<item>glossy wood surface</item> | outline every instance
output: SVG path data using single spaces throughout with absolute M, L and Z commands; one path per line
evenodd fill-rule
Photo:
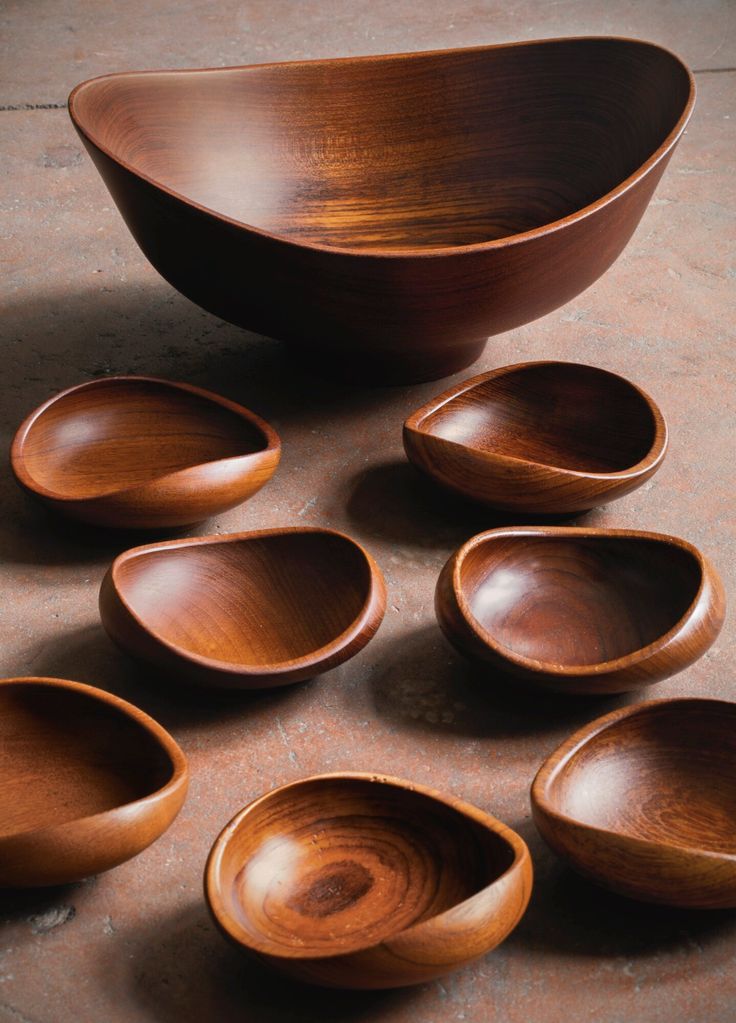
M 627 494 L 649 479 L 662 463 L 667 445 L 667 429 L 660 411 L 649 396 L 621 376 L 593 367 L 573 363 L 544 361 L 503 367 L 467 380 L 429 401 L 406 420 L 403 433 L 405 451 L 411 462 L 445 488 L 495 508 L 530 513 L 571 513 L 591 508 Z
M 435 603 L 438 621 L 447 638 L 462 652 L 531 683 L 555 690 L 585 694 L 617 693 L 651 685 L 685 668 L 704 653 L 719 633 L 726 612 L 723 586 L 713 566 L 694 546 L 679 538 L 642 531 L 561 527 L 514 527 L 491 530 L 473 537 L 450 558 L 438 580 Z
M 205 893 L 215 921 L 226 936 L 244 950 L 301 979 L 330 987 L 383 988 L 423 982 L 459 967 L 496 947 L 514 928 L 526 909 L 532 886 L 532 864 L 525 844 L 512 830 L 473 806 L 419 785 L 375 774 L 335 774 L 308 778 L 269 792 L 240 812 L 221 833 L 210 854 L 205 875 Z
M 168 828 L 183 804 L 189 779 L 185 757 L 170 735 L 150 717 L 132 705 L 104 691 L 72 681 L 31 677 L 0 680 L 0 887 L 25 887 L 53 885 L 77 880 L 107 870 L 140 853 Z
M 531 795 L 535 823 L 548 844 L 576 870 L 603 885 L 633 898 L 684 907 L 705 908 L 736 907 L 736 704 L 712 699 L 671 699 L 628 706 L 596 720 L 574 734 L 544 762 L 533 783 Z
M 70 95 L 69 108 L 74 124 L 144 254 L 170 283 L 206 309 L 241 326 L 293 342 L 314 360 L 391 380 L 433 379 L 459 370 L 478 358 L 487 337 L 535 319 L 574 297 L 606 271 L 628 242 L 690 116 L 694 99 L 694 80 L 676 56 L 654 45 L 632 40 L 590 37 L 421 53 L 188 71 L 115 74 L 85 82 Z
M 364 548 L 342 533 L 321 528 L 282 528 L 153 544 L 132 549 L 118 556 L 104 579 L 100 594 L 100 613 L 104 627 L 115 642 L 130 653 L 197 685 L 231 688 L 258 688 L 284 685 L 310 678 L 342 663 L 360 651 L 376 632 L 385 612 L 386 594 L 381 571 Z
M 196 523 L 244 502 L 272 477 L 280 458 L 280 441 L 274 430 L 254 413 L 215 394 L 193 386 L 148 377 L 122 376 L 97 379 L 63 391 L 35 410 L 20 426 L 11 448 L 11 464 L 17 479 L 25 489 L 65 515 L 96 525 L 127 528 L 170 527 Z

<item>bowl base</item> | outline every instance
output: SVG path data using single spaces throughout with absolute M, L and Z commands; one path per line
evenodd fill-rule
M 417 350 L 405 352 L 393 351 L 382 353 L 367 352 L 363 350 L 350 350 L 349 341 L 342 350 L 310 344 L 309 350 L 297 343 L 288 343 L 299 363 L 311 372 L 349 382 L 379 385 L 395 385 L 428 382 L 452 375 L 468 367 L 482 355 L 488 339 L 484 338 L 443 350 L 431 352 Z

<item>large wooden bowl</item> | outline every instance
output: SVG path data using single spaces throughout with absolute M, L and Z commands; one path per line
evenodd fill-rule
M 209 906 L 220 930 L 240 948 L 299 978 L 328 987 L 385 988 L 423 982 L 458 968 L 496 947 L 514 928 L 526 909 L 532 886 L 532 865 L 526 845 L 517 834 L 487 814 L 459 800 L 418 785 L 374 774 L 338 774 L 313 777 L 279 788 L 256 800 L 234 817 L 215 842 L 206 867 L 205 890 Z
M 280 458 L 280 440 L 273 429 L 251 411 L 218 395 L 190 385 L 147 377 L 121 376 L 94 380 L 61 392 L 36 409 L 19 427 L 11 447 L 11 464 L 17 480 L 28 492 L 67 516 L 95 525 L 126 528 L 159 528 L 193 524 L 244 502 L 272 477 Z
M 650 685 L 678 672 L 699 658 L 717 637 L 726 611 L 723 586 L 712 564 L 690 543 L 667 535 L 631 530 L 555 527 L 514 527 L 491 530 L 473 537 L 450 558 L 438 580 L 435 603 L 439 624 L 450 641 L 463 653 L 543 688 L 581 694 L 618 693 Z
M 613 890 L 641 900 L 693 908 L 736 907 L 736 704 L 710 699 L 672 699 L 632 705 L 602 717 L 579 730 L 545 761 L 534 781 L 531 792 L 534 819 L 545 840 L 573 869 Z
M 335 531 L 318 528 L 281 528 L 152 544 L 128 550 L 114 561 L 100 588 L 100 614 L 106 631 L 121 648 L 175 676 L 199 685 L 227 688 L 269 688 L 305 680 L 340 664 L 359 652 L 376 632 L 385 612 L 386 596 L 382 573 L 369 554 L 352 539 Z
M 434 52 L 214 69 L 113 74 L 83 83 L 72 92 L 68 107 L 76 128 L 144 254 L 170 283 L 201 306 L 236 324 L 296 343 L 313 359 L 390 380 L 433 379 L 459 370 L 478 358 L 489 335 L 509 330 L 557 308 L 593 283 L 622 252 L 645 209 L 690 115 L 694 100 L 693 78 L 677 57 L 656 45 L 632 40 L 594 36 Z
M 108 693 L 76 682 L 46 678 L 14 678 L 0 680 L 0 887 L 34 887 L 72 882 L 109 869 L 140 853 L 169 827 L 183 804 L 189 782 L 185 756 L 170 735 L 150 717 L 132 705 Z

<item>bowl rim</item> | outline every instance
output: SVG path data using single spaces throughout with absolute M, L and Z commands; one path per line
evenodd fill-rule
M 524 868 L 525 864 L 532 864 L 527 844 L 519 834 L 496 818 L 466 801 L 428 786 L 378 772 L 347 771 L 322 773 L 303 777 L 276 787 L 254 799 L 234 815 L 217 836 L 208 855 L 204 872 L 205 900 L 216 923 L 223 933 L 238 945 L 278 960 L 334 960 L 357 955 L 391 942 L 397 938 L 419 934 L 423 927 L 433 924 L 462 907 Z M 297 790 L 305 785 L 335 781 L 355 781 L 381 785 L 406 792 L 414 792 L 446 806 L 501 838 L 513 852 L 513 859 L 505 870 L 486 885 L 459 902 L 434 915 L 381 938 L 352 949 L 323 952 L 286 947 L 283 953 L 254 941 L 226 909 L 220 882 L 222 860 L 231 838 L 250 814 L 273 797 L 291 789 Z
M 92 379 L 65 389 L 51 396 L 28 415 L 17 429 L 12 441 L 10 451 L 11 468 L 19 483 L 29 491 L 40 497 L 62 504 L 89 504 L 136 492 L 153 484 L 172 479 L 205 466 L 214 466 L 248 460 L 259 460 L 268 454 L 280 458 L 281 444 L 278 434 L 266 421 L 249 409 L 216 393 L 191 384 L 145 375 L 116 374 Z M 166 472 L 139 483 L 122 486 L 96 494 L 82 497 L 50 489 L 35 479 L 26 465 L 25 448 L 30 432 L 36 424 L 53 405 L 75 393 L 111 384 L 152 384 L 162 388 L 184 392 L 219 406 L 239 417 L 260 433 L 266 445 L 257 451 L 194 463 L 181 469 Z
M 158 190 L 194 209 L 230 226 L 294 249 L 369 259 L 393 260 L 405 258 L 426 259 L 499 250 L 553 233 L 587 217 L 606 206 L 629 190 L 675 148 L 690 118 L 695 103 L 696 87 L 693 73 L 681 58 L 671 50 L 658 44 L 638 38 L 604 34 L 556 37 L 472 46 L 347 57 L 281 61 L 221 67 L 180 68 L 117 72 L 96 76 L 79 83 L 71 92 L 68 99 L 68 110 L 73 123 L 80 135 L 116 164 Z M 688 96 L 677 122 L 660 144 L 636 170 L 612 189 L 585 206 L 566 216 L 532 229 L 493 240 L 463 245 L 432 247 L 359 247 L 328 245 L 322 242 L 305 242 L 249 224 L 219 212 L 164 185 L 117 156 L 83 125 L 77 107 L 77 100 L 82 91 L 101 81 L 132 76 L 177 75 L 249 71 L 277 67 L 282 68 L 309 65 L 328 65 L 352 63 L 377 63 L 434 56 L 566 43 L 581 44 L 600 41 L 615 42 L 657 50 L 671 58 L 685 73 L 689 82 Z

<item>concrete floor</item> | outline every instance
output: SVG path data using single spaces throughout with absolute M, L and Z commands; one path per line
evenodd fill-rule
M 517 698 L 510 683 L 482 676 L 451 651 L 436 627 L 432 606 L 435 578 L 450 552 L 471 534 L 499 522 L 492 515 L 447 503 L 415 476 L 402 455 L 400 424 L 409 412 L 453 381 L 393 389 L 358 389 L 303 376 L 282 345 L 232 328 L 196 308 L 161 280 L 140 254 L 72 129 L 63 105 L 70 87 L 91 75 L 126 68 L 249 63 L 264 60 L 405 50 L 591 32 L 647 37 L 676 49 L 698 72 L 698 103 L 693 120 L 638 231 L 617 264 L 589 292 L 542 320 L 492 340 L 473 373 L 516 360 L 574 358 L 629 375 L 658 400 L 672 430 L 669 456 L 653 481 L 627 498 L 576 520 L 588 524 L 654 529 L 687 537 L 712 557 L 731 593 L 736 593 L 733 463 L 734 395 L 733 330 L 735 5 L 728 0 L 515 3 L 375 0 L 371 4 L 253 0 L 248 3 L 141 0 L 122 3 L 6 0 L 2 20 L 9 52 L 2 89 L 4 272 L 2 441 L 6 448 L 23 415 L 56 390 L 110 372 L 157 374 L 210 387 L 255 409 L 277 427 L 284 444 L 283 462 L 274 480 L 246 505 L 205 524 L 200 533 L 282 524 L 327 524 L 348 531 L 372 550 L 390 585 L 387 617 L 376 639 L 352 662 L 309 683 L 270 695 L 228 699 L 173 692 L 117 653 L 100 630 L 96 606 L 98 585 L 111 558 L 135 540 L 75 531 L 21 495 L 6 468 L 0 477 L 1 517 L 0 675 L 57 675 L 105 687 L 144 707 L 173 732 L 189 757 L 193 779 L 188 803 L 170 831 L 138 858 L 105 875 L 61 890 L 0 895 L 0 1019 L 5 1023 L 273 1023 L 308 1021 L 563 1023 L 571 1019 L 610 1023 L 728 1023 L 736 1017 L 736 913 L 682 913 L 644 907 L 595 889 L 567 872 L 543 845 L 529 819 L 528 786 L 539 763 L 571 730 L 627 698 L 595 702 Z M 440 982 L 393 993 L 329 993 L 272 980 L 224 944 L 208 919 L 200 890 L 205 854 L 224 823 L 253 796 L 296 777 L 343 768 L 384 770 L 446 789 L 489 810 L 523 834 L 535 858 L 536 886 L 528 914 L 507 942 L 481 962 Z M 734 699 L 734 618 L 702 661 L 651 692 L 652 696 L 698 693 Z

